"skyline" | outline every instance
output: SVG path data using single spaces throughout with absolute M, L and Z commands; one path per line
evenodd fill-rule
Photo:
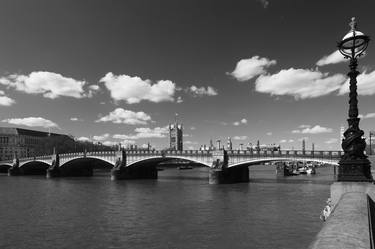
M 328 3 L 321 1 L 239 1 L 232 5 L 229 1 L 182 1 L 178 3 L 166 1 L 89 1 L 32 1 L 3 1 L 0 5 L 0 29 L 2 36 L 0 43 L 0 91 L 1 125 L 71 134 L 80 139 L 91 139 L 107 144 L 133 142 L 139 145 L 150 143 L 158 148 L 165 148 L 169 144 L 167 126 L 179 114 L 178 120 L 184 124 L 184 149 L 197 149 L 211 140 L 231 138 L 235 149 L 241 143 L 280 144 L 283 149 L 301 148 L 302 139 L 306 139 L 306 150 L 314 143 L 316 150 L 325 149 L 340 150 L 340 126 L 347 127 L 348 95 L 348 63 L 336 50 L 336 44 L 349 30 L 348 24 L 352 16 L 356 16 L 359 30 L 371 37 L 375 26 L 370 10 L 375 4 L 367 0 L 360 6 L 353 1 L 332 1 Z M 368 52 L 359 62 L 358 90 L 361 119 L 360 127 L 366 134 L 375 128 L 374 92 L 375 69 L 373 44 L 370 40 Z

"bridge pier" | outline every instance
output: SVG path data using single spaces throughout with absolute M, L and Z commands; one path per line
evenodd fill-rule
M 209 184 L 223 184 L 234 183 L 245 182 L 249 182 L 249 168 L 245 166 L 243 167 L 238 167 L 219 169 L 210 168 L 209 171 Z
M 126 154 L 125 150 L 120 150 L 116 152 L 116 157 L 117 159 L 114 167 L 112 168 L 111 173 L 111 180 L 137 179 L 157 179 L 158 176 L 157 171 L 156 165 L 152 165 L 146 164 L 142 166 L 131 167 L 133 166 L 127 167 L 126 164 Z
M 11 167 L 8 170 L 8 176 L 14 176 L 23 175 L 23 171 L 22 170 L 19 166 L 19 160 L 20 159 L 16 158 L 14 160 L 13 158 L 13 163 Z
M 58 154 L 54 154 L 52 157 L 52 161 L 51 165 L 46 171 L 46 178 L 50 178 L 59 177 L 60 175 L 60 168 L 59 170 L 60 163 L 59 156 Z
M 213 161 L 212 166 L 209 170 L 209 184 L 221 184 L 232 183 L 245 182 L 249 182 L 249 170 L 247 166 L 228 167 L 228 156 L 227 151 L 223 150 L 220 150 L 212 152 Z

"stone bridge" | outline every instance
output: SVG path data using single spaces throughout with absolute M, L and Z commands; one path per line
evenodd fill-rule
M 111 168 L 111 179 L 115 180 L 120 179 L 157 179 L 157 164 L 163 162 L 173 159 L 181 159 L 201 164 L 210 168 L 209 173 L 209 182 L 212 184 L 238 182 L 245 182 L 249 181 L 249 171 L 248 166 L 255 165 L 260 163 L 276 161 L 311 161 L 333 165 L 337 165 L 341 155 L 341 151 L 263 151 L 227 150 L 205 151 L 192 150 L 178 151 L 158 151 L 156 150 L 144 151 L 119 150 L 121 151 L 101 151 L 60 154 L 56 153 L 52 155 L 48 155 L 28 158 L 16 158 L 11 161 L 0 161 L 0 167 L 8 169 L 8 175 L 46 174 L 48 178 L 63 176 L 89 176 L 93 174 L 93 165 L 98 164 L 105 165 Z

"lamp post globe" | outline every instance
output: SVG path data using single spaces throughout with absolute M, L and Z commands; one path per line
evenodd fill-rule
M 359 73 L 357 70 L 357 58 L 364 54 L 369 42 L 369 37 L 356 29 L 356 19 L 353 17 L 349 25 L 351 29 L 338 44 L 338 48 L 340 52 L 345 58 L 350 59 L 349 67 L 350 69 L 348 75 L 350 79 L 350 83 L 348 120 L 348 128 L 344 133 L 344 138 L 342 141 L 342 147 L 344 154 L 339 162 L 339 170 L 337 178 L 337 181 L 366 182 L 372 182 L 373 180 L 371 172 L 371 164 L 364 152 L 366 147 L 366 143 L 363 137 L 364 133 L 359 127 L 358 109 L 357 90 L 357 82 L 356 78 Z

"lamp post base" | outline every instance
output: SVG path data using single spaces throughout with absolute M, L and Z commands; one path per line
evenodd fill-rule
M 339 168 L 338 172 L 337 181 L 342 182 L 373 182 L 373 178 L 371 172 L 371 164 L 369 160 L 367 159 L 355 159 L 349 160 L 345 159 L 347 160 L 340 160 L 338 169 Z

